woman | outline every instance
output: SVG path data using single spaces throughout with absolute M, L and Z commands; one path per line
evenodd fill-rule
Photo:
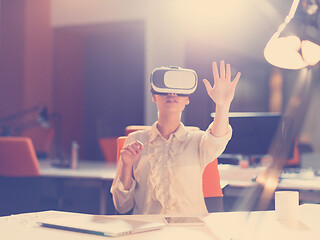
M 117 173 L 111 189 L 115 206 L 118 212 L 125 213 L 133 209 L 133 214 L 178 214 L 182 213 L 199 214 L 208 214 L 202 192 L 202 174 L 207 164 L 217 158 L 224 150 L 233 133 L 228 118 L 230 106 L 233 99 L 236 87 L 241 74 L 237 73 L 235 79 L 231 82 L 231 68 L 229 64 L 225 65 L 224 61 L 220 61 L 220 75 L 216 62 L 213 62 L 214 83 L 213 88 L 207 79 L 203 80 L 209 97 L 215 102 L 216 106 L 215 118 L 206 131 L 188 131 L 181 122 L 181 113 L 189 102 L 189 97 L 171 93 L 166 95 L 154 93 L 152 99 L 157 104 L 158 110 L 158 121 L 153 124 L 151 129 L 135 132 L 129 135 L 120 155 Z

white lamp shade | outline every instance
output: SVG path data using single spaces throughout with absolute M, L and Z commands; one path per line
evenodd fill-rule
M 274 37 L 270 39 L 266 46 L 264 50 L 264 55 L 267 61 L 271 64 L 278 67 L 288 69 L 300 69 L 305 67 L 308 65 L 301 56 L 299 52 L 300 50 L 301 42 L 299 38 L 295 36 L 290 36 L 288 37 Z
M 305 62 L 309 65 L 313 66 L 317 64 L 320 60 L 320 46 L 310 41 L 306 40 L 303 40 L 301 44 L 301 51 Z

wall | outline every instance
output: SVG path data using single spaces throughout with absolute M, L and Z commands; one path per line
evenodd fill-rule
M 28 1 L 20 0 L 22 1 L 1 0 L 1 7 L 0 19 L 1 26 L 0 53 L 0 103 L 0 119 L 15 114 L 38 105 L 51 107 L 52 89 L 52 80 L 51 76 L 52 64 L 52 57 L 51 46 L 52 42 L 50 22 L 50 2 L 41 0 Z M 23 121 L 23 117 L 15 124 L 19 125 Z
M 98 140 L 102 137 L 115 137 L 123 135 L 126 126 L 132 124 L 143 124 L 144 64 L 144 21 L 139 21 L 112 22 L 97 24 L 57 27 L 54 28 L 54 75 L 55 83 L 54 110 L 61 115 L 61 144 L 66 158 L 70 153 L 70 145 L 72 140 L 77 140 L 80 145 L 81 157 L 87 159 L 102 159 Z
M 144 96 L 144 124 L 151 124 L 157 119 L 157 113 L 155 105 L 151 100 L 151 95 L 148 89 L 150 88 L 149 81 L 149 77 L 152 70 L 156 67 L 166 65 L 179 65 L 184 66 L 184 45 L 183 34 L 179 34 L 179 29 L 178 24 L 175 20 L 175 10 L 183 1 L 167 1 L 151 2 L 146 0 L 132 1 L 125 0 L 117 1 L 86 0 L 76 1 L 70 1 L 58 0 L 52 2 L 52 27 L 57 27 L 78 25 L 85 24 L 94 24 L 112 22 L 117 22 L 141 20 L 145 22 L 145 50 L 144 48 L 145 60 L 144 87 L 146 90 Z
M 157 117 L 157 111 L 155 105 L 151 100 L 151 95 L 149 91 L 149 77 L 152 70 L 156 67 L 166 65 L 176 65 L 186 67 L 186 51 L 188 39 L 198 38 L 202 41 L 210 41 L 207 51 L 212 53 L 212 49 L 223 49 L 253 59 L 257 58 L 261 62 L 263 58 L 263 48 L 265 43 L 275 27 L 281 16 L 273 11 L 272 21 L 266 22 L 264 12 L 265 5 L 255 4 L 250 4 L 246 1 L 240 4 L 236 1 L 232 2 L 238 11 L 231 11 L 227 5 L 213 1 L 191 1 L 187 3 L 181 0 L 169 1 L 150 1 L 142 0 L 133 2 L 125 0 L 117 1 L 85 0 L 77 1 L 71 0 L 67 1 L 59 0 L 52 2 L 52 24 L 54 27 L 87 24 L 93 24 L 105 22 L 133 21 L 139 19 L 145 21 L 145 75 L 144 79 L 145 85 L 145 103 L 144 101 L 145 115 L 144 120 L 145 124 L 152 124 Z M 222 16 L 221 12 L 228 12 L 227 16 Z M 211 72 L 210 63 L 209 62 L 208 67 Z M 220 57 L 225 57 L 221 53 Z
M 9 19 L 11 23 L 7 25 L 1 21 L 2 27 L 6 34 L 1 44 L 10 48 L 1 47 L 7 58 L 1 58 L 2 78 L 13 78 L 2 85 L 7 91 L 0 90 L 3 99 L 9 99 L 10 104 L 1 106 L 0 116 L 5 116 L 38 103 L 44 104 L 58 112 L 63 107 L 66 112 L 64 128 L 72 122 L 74 118 L 78 121 L 62 133 L 69 136 L 63 136 L 64 145 L 68 146 L 70 139 L 77 138 L 84 145 L 84 139 L 80 137 L 79 129 L 86 124 L 83 111 L 71 103 L 77 102 L 86 103 L 80 87 L 83 75 L 83 66 L 81 60 L 85 53 L 80 51 L 76 53 L 84 43 L 79 36 L 73 36 L 74 40 L 68 40 L 70 47 L 64 46 L 61 51 L 61 61 L 51 57 L 51 39 L 60 42 L 52 34 L 48 24 L 56 31 L 68 28 L 87 27 L 115 23 L 143 22 L 144 28 L 144 37 L 138 41 L 143 42 L 144 49 L 140 51 L 144 56 L 143 74 L 142 81 L 144 85 L 144 124 L 151 124 L 157 119 L 157 111 L 155 105 L 151 100 L 151 95 L 149 91 L 149 76 L 153 68 L 164 65 L 176 65 L 193 68 L 199 72 L 199 91 L 194 96 L 183 117 L 186 124 L 199 125 L 202 129 L 211 121 L 209 115 L 214 109 L 214 105 L 207 99 L 201 80 L 212 77 L 211 60 L 229 59 L 235 67 L 234 71 L 242 71 L 244 80 L 240 81 L 232 108 L 233 111 L 268 111 L 268 94 L 267 90 L 268 72 L 268 67 L 263 58 L 263 47 L 276 26 L 283 13 L 279 14 L 257 3 L 246 5 L 249 1 L 244 1 L 240 4 L 236 1 L 231 2 L 237 11 L 233 13 L 231 8 L 218 1 L 191 1 L 187 3 L 181 0 L 171 1 L 167 0 L 158 2 L 143 0 L 136 1 L 122 0 L 55 0 L 27 2 L 14 7 L 15 1 L 3 1 L 1 8 L 1 18 Z M 52 74 L 57 81 L 52 88 L 51 77 L 52 59 L 55 59 L 54 69 L 61 69 Z M 68 52 L 73 52 L 75 56 L 79 55 L 74 63 L 68 65 Z M 68 75 L 71 71 L 77 80 L 69 80 Z M 4 51 L 16 48 L 8 54 Z M 17 15 L 10 14 L 9 8 Z M 266 8 L 271 15 L 266 14 Z M 266 22 L 266 17 L 272 19 Z M 220 15 L 223 11 L 227 15 Z M 36 86 L 40 86 L 41 92 Z

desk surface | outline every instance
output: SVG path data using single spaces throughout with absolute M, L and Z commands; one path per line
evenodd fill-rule
M 80 161 L 77 169 L 65 168 L 61 168 L 52 166 L 50 160 L 39 160 L 40 168 L 40 175 L 43 176 L 61 177 L 84 178 L 95 178 L 107 180 L 113 180 L 115 176 L 116 170 L 116 164 L 108 164 L 104 162 L 86 161 Z
M 288 239 L 292 240 L 309 239 L 307 240 L 319 239 L 320 234 L 320 230 L 318 226 L 320 221 L 320 205 L 308 204 L 300 205 L 300 211 L 299 222 L 288 222 L 278 221 L 275 217 L 274 211 L 244 212 L 212 213 L 204 217 L 205 226 L 179 226 L 172 227 L 167 226 L 163 229 L 143 233 L 139 233 L 121 237 L 117 237 L 117 239 L 180 239 L 199 239 L 203 240 L 210 239 L 244 239 L 267 240 Z M 62 230 L 49 229 L 38 226 L 36 222 L 42 219 L 57 217 L 74 216 L 78 213 L 72 213 L 52 211 L 22 214 L 5 217 L 0 217 L 0 222 L 1 238 L 13 240 L 27 239 L 40 240 L 44 239 L 48 240 L 65 239 L 71 240 L 75 239 L 79 240 L 84 239 L 88 240 L 103 239 L 107 237 L 96 236 L 82 233 L 71 232 Z M 160 221 L 163 215 L 140 215 L 124 216 L 116 215 L 115 218 L 127 217 L 152 221 Z
M 247 187 L 254 186 L 257 184 L 252 180 L 266 169 L 264 167 L 248 168 L 242 168 L 237 165 L 229 165 L 219 164 L 219 172 L 221 181 L 228 183 L 229 186 L 236 187 Z M 302 169 L 300 173 L 290 173 L 282 174 L 282 178 L 281 178 L 279 183 L 277 189 L 288 189 L 320 191 L 320 176 L 313 175 L 312 171 L 307 169 Z
M 61 168 L 53 167 L 48 160 L 43 160 L 39 162 L 40 164 L 40 172 L 41 176 L 50 177 L 60 177 L 100 179 L 107 180 L 113 180 L 116 173 L 116 164 L 108 164 L 104 162 L 86 161 L 80 161 L 77 169 Z M 251 180 L 266 169 L 264 167 L 248 168 L 242 168 L 236 165 L 219 164 L 219 171 L 222 187 L 227 185 L 235 187 L 249 187 L 257 184 Z M 278 189 L 290 189 L 311 190 L 320 191 L 320 176 L 313 176 L 302 173 L 300 174 L 287 174 L 285 178 L 282 178 L 278 185 Z
M 39 160 L 40 168 L 40 177 L 45 178 L 62 179 L 65 185 L 68 181 L 72 181 L 72 184 L 78 186 L 88 186 L 99 189 L 99 214 L 105 214 L 109 211 L 107 205 L 108 189 L 110 184 L 113 180 L 115 176 L 116 172 L 116 164 L 108 164 L 104 162 L 86 161 L 79 161 L 78 168 L 76 169 L 55 167 L 51 165 L 52 162 L 48 160 Z M 63 201 L 59 201 L 59 209 L 61 209 Z
M 113 180 L 116 173 L 116 164 L 108 164 L 104 162 L 86 161 L 79 162 L 78 169 L 61 168 L 53 167 L 48 160 L 42 160 L 40 163 L 40 175 L 46 177 L 56 177 L 79 178 L 84 178 L 106 180 Z M 236 165 L 231 165 L 219 164 L 219 171 L 221 182 L 221 186 L 224 187 L 228 185 L 234 187 L 247 187 L 254 186 L 257 184 L 252 179 L 265 170 L 265 167 L 247 168 L 242 168 Z M 291 189 L 320 191 L 320 176 L 311 175 L 305 172 L 297 174 L 286 174 L 284 178 L 282 178 L 278 185 L 278 189 Z

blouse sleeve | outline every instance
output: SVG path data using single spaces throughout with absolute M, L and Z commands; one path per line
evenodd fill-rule
M 121 181 L 118 176 L 118 178 L 115 178 L 111 188 L 111 192 L 113 196 L 113 200 L 115 207 L 119 213 L 125 213 L 130 211 L 134 206 L 134 190 L 136 185 L 136 181 L 132 178 L 132 184 L 129 190 L 125 190 Z
M 129 190 L 125 190 L 123 185 L 119 177 L 122 166 L 123 165 L 121 157 L 120 158 L 118 163 L 116 175 L 113 181 L 110 191 L 111 192 L 113 196 L 113 200 L 116 210 L 120 213 L 125 213 L 131 210 L 134 206 L 134 191 L 136 186 L 136 182 L 132 177 L 132 184 Z M 133 137 L 128 136 L 127 140 L 125 141 L 124 145 L 126 145 L 135 140 L 131 138 Z
M 201 140 L 200 147 L 200 158 L 202 161 L 203 165 L 203 169 L 204 169 L 206 165 L 221 155 L 225 149 L 232 135 L 232 128 L 229 124 L 228 128 L 228 132 L 223 136 L 219 137 L 217 137 L 211 134 L 210 130 L 212 126 L 212 122 L 204 133 Z

